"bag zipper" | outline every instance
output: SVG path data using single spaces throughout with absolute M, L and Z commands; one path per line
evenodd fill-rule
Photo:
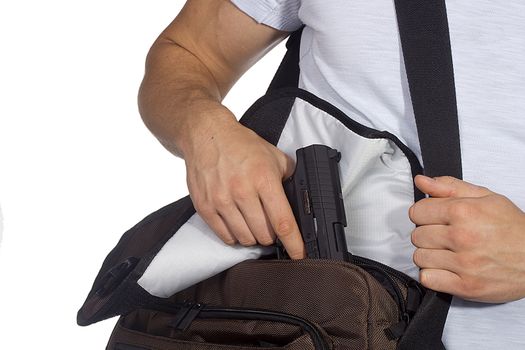
M 373 270 L 379 272 L 388 281 L 395 293 L 393 296 L 400 308 L 400 315 L 399 322 L 387 329 L 387 333 L 391 339 L 397 339 L 403 334 L 422 299 L 424 293 L 422 288 L 419 283 L 410 277 L 403 273 L 379 262 L 359 256 L 353 255 L 353 263 L 366 271 Z M 395 279 L 402 283 L 407 289 L 407 298 L 405 299 L 398 285 L 394 279 Z
M 260 320 L 285 323 L 295 325 L 301 327 L 310 337 L 316 350 L 329 350 L 330 346 L 323 337 L 321 332 L 317 326 L 309 321 L 294 315 L 273 311 L 257 309 L 233 308 L 231 307 L 227 308 L 203 305 L 204 304 L 187 301 L 181 304 L 160 303 L 153 306 L 154 310 L 164 312 L 169 311 L 175 314 L 170 326 L 182 331 L 186 330 L 196 318 L 203 319 L 226 319 L 249 320 Z
M 359 266 L 365 270 L 372 270 L 376 271 L 380 273 L 384 276 L 391 286 L 395 293 L 396 302 L 400 307 L 403 316 L 406 312 L 406 303 L 404 299 L 403 295 L 399 287 L 392 277 L 394 274 L 386 269 L 387 266 L 381 266 L 378 262 L 374 261 L 358 256 L 354 256 L 354 263 Z M 408 287 L 408 283 L 403 279 L 399 280 Z M 397 272 L 396 270 L 392 269 L 393 270 Z
M 378 267 L 386 272 L 390 275 L 394 276 L 395 277 L 400 281 L 407 286 L 408 286 L 412 283 L 413 279 L 409 276 L 387 265 L 380 263 L 380 262 L 363 257 L 354 255 L 354 259 L 358 261 L 361 264 L 373 265 Z

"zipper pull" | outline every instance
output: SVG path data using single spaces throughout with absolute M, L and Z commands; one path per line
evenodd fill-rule
M 194 320 L 205 306 L 205 304 L 197 303 L 186 301 L 180 308 L 178 312 L 175 314 L 174 319 L 170 322 L 169 326 L 174 328 L 180 331 L 186 331 Z

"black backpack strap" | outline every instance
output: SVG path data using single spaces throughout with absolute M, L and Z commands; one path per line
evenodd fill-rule
M 424 173 L 431 177 L 447 175 L 462 179 L 461 156 L 452 58 L 445 0 L 395 0 L 396 12 L 407 76 L 424 165 Z M 416 349 L 438 350 L 444 348 L 441 339 L 452 296 L 428 290 L 418 311 L 401 340 L 398 348 L 403 350 Z M 299 56 L 301 29 L 291 34 L 287 44 L 288 50 L 270 86 L 268 91 L 283 87 L 297 87 L 299 78 Z
M 410 93 L 417 126 L 422 155 L 424 164 L 425 174 L 432 177 L 446 175 L 462 178 L 461 158 L 454 78 L 449 32 L 445 4 L 445 0 L 395 0 L 396 11 Z
M 424 173 L 430 177 L 447 175 L 462 179 L 460 141 L 451 48 L 445 0 L 395 0 L 397 18 L 405 65 L 424 166 Z M 411 323 L 397 349 L 429 349 L 428 344 L 439 344 L 452 298 L 449 294 L 428 291 L 418 312 Z
M 300 44 L 302 32 L 304 27 L 302 27 L 291 34 L 286 43 L 287 51 L 277 70 L 277 71 L 268 88 L 267 93 L 280 88 L 289 87 L 298 87 L 300 69 L 299 66 Z

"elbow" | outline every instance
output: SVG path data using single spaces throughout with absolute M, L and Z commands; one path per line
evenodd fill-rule
M 148 93 L 147 78 L 146 73 L 139 87 L 137 97 L 137 104 L 139 113 L 144 123 L 148 126 L 148 120 L 147 116 L 149 114 L 147 113 L 149 104 L 148 101 Z
M 152 47 L 148 53 L 145 64 L 145 69 L 143 78 L 138 88 L 137 101 L 138 110 L 141 117 L 146 126 L 151 130 L 152 116 L 154 112 L 155 103 L 154 98 L 157 93 L 155 93 L 155 82 L 154 74 L 157 58 L 156 59 L 157 54 L 154 43 Z

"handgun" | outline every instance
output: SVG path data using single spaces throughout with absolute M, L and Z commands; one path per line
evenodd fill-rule
M 330 259 L 352 261 L 352 256 L 348 251 L 344 229 L 347 225 L 341 186 L 339 170 L 339 162 L 341 158 L 341 153 L 325 145 L 314 144 L 297 150 L 296 154 L 297 158 L 295 171 L 283 184 L 287 198 L 291 206 L 305 245 L 306 257 L 316 259 Z M 289 258 L 278 241 L 278 258 Z

